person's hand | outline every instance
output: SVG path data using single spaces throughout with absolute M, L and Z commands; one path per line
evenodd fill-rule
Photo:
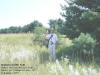
M 48 34 L 48 30 L 47 30 L 44 37 L 46 37 Z
M 48 29 L 46 32 L 46 36 L 48 33 Z

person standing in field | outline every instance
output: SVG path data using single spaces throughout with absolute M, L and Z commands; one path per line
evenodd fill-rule
M 47 30 L 45 38 L 48 40 L 48 47 L 50 54 L 50 60 L 54 59 L 55 61 L 56 57 L 56 50 L 58 38 L 56 34 L 54 33 L 54 29 L 52 28 L 50 28 L 50 32 L 49 35 Z

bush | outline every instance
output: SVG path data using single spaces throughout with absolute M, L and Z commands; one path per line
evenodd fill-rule
M 100 42 L 98 42 L 95 48 L 94 54 L 95 56 L 95 58 L 100 58 Z
M 91 61 L 93 59 L 94 51 L 96 44 L 96 40 L 92 38 L 90 34 L 87 34 L 81 33 L 79 37 L 74 39 L 73 41 L 73 45 L 70 47 L 69 52 L 72 56 L 72 57 L 84 60 L 85 61 L 86 60 L 87 61 Z
M 39 45 L 42 45 L 40 46 L 45 45 L 47 44 L 47 41 L 44 37 L 44 33 L 46 32 L 46 28 L 42 27 L 35 27 L 34 32 L 34 36 L 33 41 Z

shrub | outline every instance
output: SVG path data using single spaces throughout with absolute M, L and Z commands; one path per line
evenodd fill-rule
M 87 34 L 81 33 L 79 37 L 74 39 L 73 41 L 73 45 L 70 47 L 69 52 L 74 58 L 83 59 L 81 60 L 91 61 L 93 59 L 94 51 L 96 44 L 96 40 L 92 38 L 90 34 Z
M 95 51 L 94 52 L 95 58 L 100 58 L 100 42 L 98 42 L 95 48 Z M 97 59 L 97 61 L 98 61 L 98 60 Z M 99 61 L 100 61 L 100 60 L 99 59 Z
M 34 32 L 34 36 L 33 41 L 39 45 L 42 45 L 40 46 L 45 45 L 47 44 L 47 41 L 44 37 L 44 33 L 46 32 L 46 28 L 42 27 L 35 27 Z

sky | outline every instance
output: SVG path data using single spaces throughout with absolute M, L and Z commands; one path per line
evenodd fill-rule
M 0 28 L 6 28 L 12 26 L 23 26 L 28 24 L 34 21 L 35 20 L 37 20 L 42 23 L 45 27 L 48 27 L 48 20 L 51 19 L 55 19 L 63 17 L 61 16 L 60 13 L 62 10 L 61 11 L 61 6 L 59 5 L 63 4 L 61 5 L 65 4 L 65 1 L 63 0 L 0 0 Z

